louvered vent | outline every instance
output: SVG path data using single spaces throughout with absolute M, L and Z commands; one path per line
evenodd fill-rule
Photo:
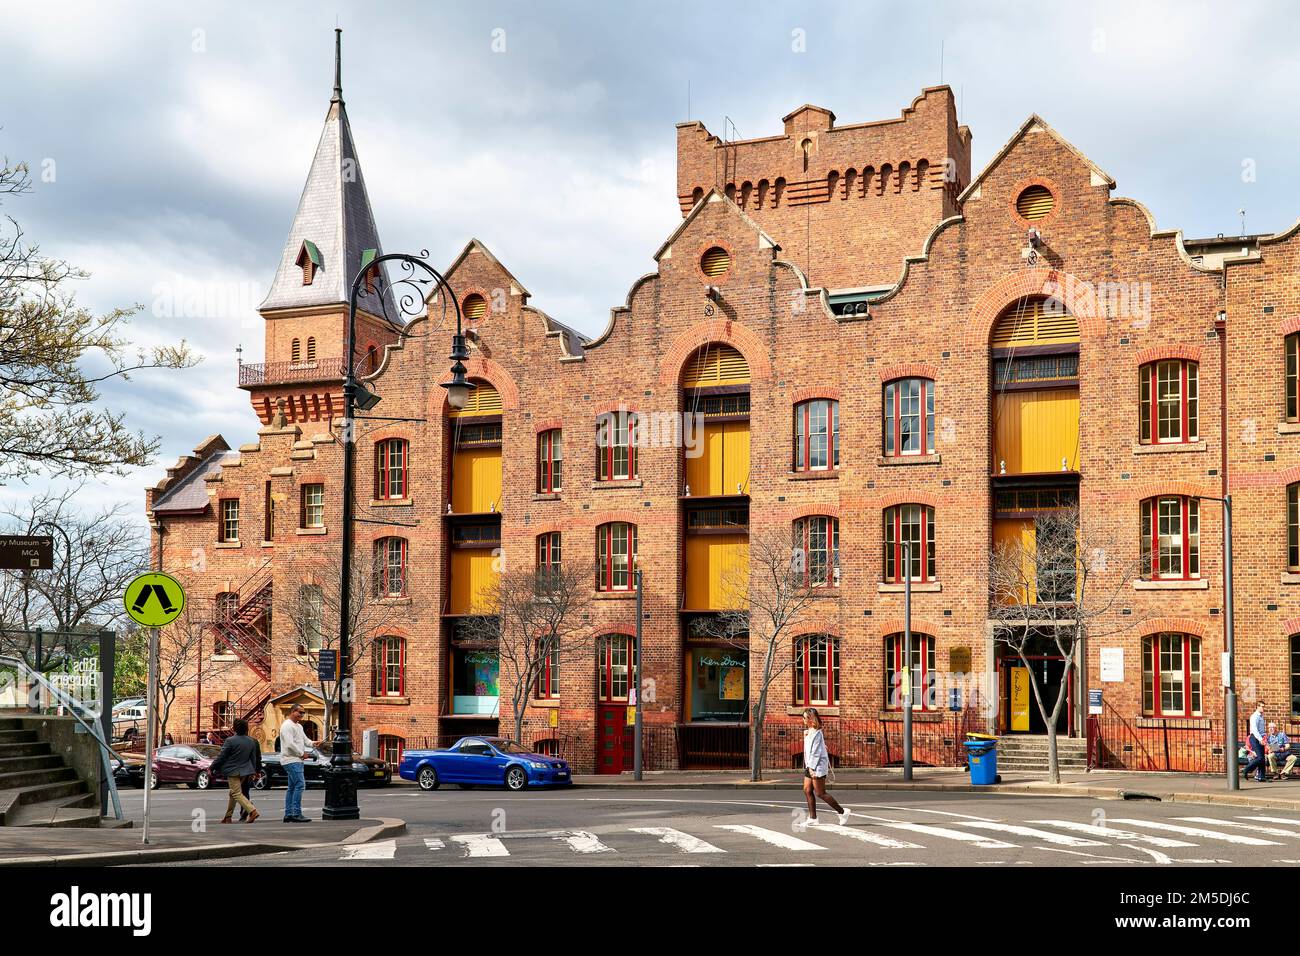
M 730 269 L 731 261 L 730 255 L 725 249 L 715 246 L 706 251 L 701 260 L 701 269 L 707 277 L 716 277 L 724 274 Z
M 497 389 L 487 383 L 477 382 L 471 390 L 465 406 L 461 411 L 453 410 L 450 414 L 455 417 L 498 415 L 502 412 L 502 399 Z
M 992 334 L 991 343 L 992 348 L 1011 348 L 1025 346 L 1075 343 L 1079 341 L 1079 328 L 1077 319 L 1054 300 L 1039 298 L 1022 303 L 1018 303 L 1005 310 L 996 323 Z
M 1037 221 L 1046 217 L 1054 207 L 1054 198 L 1051 192 L 1045 186 L 1035 185 L 1027 188 L 1017 197 L 1016 206 L 1018 214 L 1023 218 L 1029 221 Z
M 750 384 L 750 372 L 748 363 L 739 351 L 729 345 L 711 344 L 699 349 L 688 363 L 683 378 L 683 387 L 688 388 L 727 385 Z
M 485 315 L 487 308 L 486 301 L 483 296 L 477 293 L 472 293 L 466 297 L 463 303 L 462 310 L 465 318 L 471 321 L 477 320 L 481 318 Z

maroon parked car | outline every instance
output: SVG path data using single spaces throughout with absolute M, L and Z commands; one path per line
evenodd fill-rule
M 185 784 L 194 789 L 206 790 L 216 783 L 225 783 L 225 775 L 212 773 L 210 769 L 211 764 L 221 751 L 220 747 L 208 744 L 182 744 L 162 747 L 156 750 L 153 762 L 154 787 L 166 784 Z

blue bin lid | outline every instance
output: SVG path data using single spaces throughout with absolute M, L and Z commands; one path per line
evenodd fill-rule
M 979 740 L 975 741 L 965 741 L 963 746 L 973 753 L 980 754 L 994 750 L 996 746 L 996 740 Z

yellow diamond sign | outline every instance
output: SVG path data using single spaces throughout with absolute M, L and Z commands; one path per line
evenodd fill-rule
M 160 627 L 170 623 L 183 611 L 185 604 L 185 595 L 181 584 L 171 576 L 160 572 L 151 572 L 140 575 L 129 583 L 124 593 L 124 605 L 129 616 L 138 624 L 148 627 Z

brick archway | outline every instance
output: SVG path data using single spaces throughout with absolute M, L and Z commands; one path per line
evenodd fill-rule
M 749 366 L 751 383 L 766 382 L 772 375 L 767 347 L 756 333 L 739 323 L 729 320 L 716 320 L 697 324 L 677 336 L 662 358 L 660 366 L 659 385 L 663 388 L 675 388 L 680 381 L 684 365 L 697 350 L 710 343 L 725 343 L 737 349 L 744 357 Z
M 472 357 L 465 362 L 467 378 L 486 380 L 500 393 L 504 410 L 516 410 L 519 406 L 519 392 L 518 387 L 511 375 L 498 363 L 491 359 L 480 357 Z M 440 386 L 451 380 L 450 371 L 442 375 L 438 380 Z M 444 393 L 441 406 L 444 415 L 450 410 Z
M 1151 619 L 1143 623 L 1141 630 L 1141 638 L 1164 632 L 1184 633 L 1200 638 L 1204 638 L 1208 629 L 1204 622 L 1192 618 L 1172 617 L 1161 617 Z
M 966 337 L 967 344 L 978 347 L 987 347 L 994 324 L 1005 308 L 1023 297 L 1048 296 L 1061 302 L 1079 322 L 1081 337 L 1101 336 L 1105 329 L 1105 316 L 1100 313 L 1094 286 L 1069 273 L 1053 269 L 1026 269 L 1005 276 L 981 293 L 972 309 Z

